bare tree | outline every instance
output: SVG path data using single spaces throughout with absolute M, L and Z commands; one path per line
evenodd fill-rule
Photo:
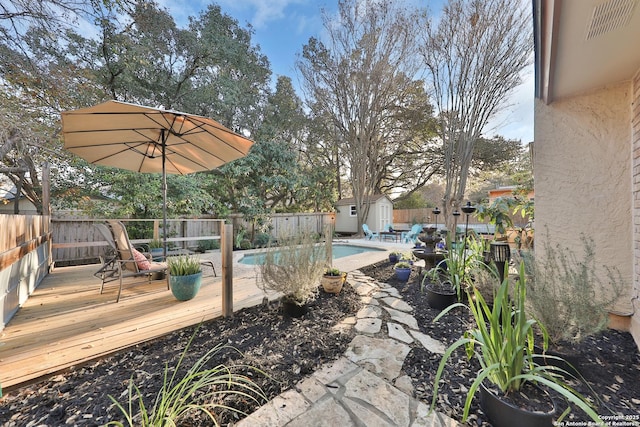
M 297 65 L 301 75 L 307 100 L 315 116 L 326 118 L 326 135 L 335 135 L 339 155 L 345 164 L 356 206 L 359 231 L 367 217 L 369 209 L 369 200 L 387 176 L 387 165 L 403 146 L 414 140 L 423 129 L 432 111 L 421 84 L 416 84 L 415 78 L 421 66 L 416 38 L 424 18 L 416 11 L 409 11 L 391 0 L 374 1 L 340 0 L 337 18 L 322 13 L 327 36 L 326 44 L 314 38 L 309 40 Z
M 508 96 L 521 82 L 521 72 L 531 62 L 533 55 L 533 37 L 529 3 L 519 0 L 449 0 L 437 22 L 430 21 L 424 30 L 425 40 L 422 51 L 439 120 L 439 132 L 443 145 L 444 158 L 445 192 L 443 200 L 443 212 L 450 229 L 453 221 L 449 213 L 460 205 L 464 197 L 468 174 L 475 145 L 490 119 L 505 107 Z

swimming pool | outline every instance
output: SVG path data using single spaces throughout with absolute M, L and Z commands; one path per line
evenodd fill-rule
M 332 247 L 332 258 L 335 259 L 367 252 L 374 252 L 385 251 L 385 249 L 371 247 L 357 246 L 341 244 L 334 244 Z M 245 254 L 238 262 L 242 264 L 253 265 L 259 265 L 264 263 L 265 255 L 264 252 Z

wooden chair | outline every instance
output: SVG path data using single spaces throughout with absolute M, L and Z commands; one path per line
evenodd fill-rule
M 103 259 L 103 266 L 94 274 L 102 280 L 100 293 L 103 293 L 105 283 L 117 280 L 119 281 L 119 288 L 116 302 L 119 302 L 123 285 L 123 278 L 133 277 L 146 276 L 149 282 L 152 280 L 155 275 L 163 273 L 167 284 L 167 289 L 169 289 L 169 282 L 166 264 L 151 261 L 131 244 L 125 227 L 122 222 L 114 220 L 108 220 L 106 224 L 97 224 L 96 226 L 103 235 L 112 248 L 112 251 L 108 251 Z

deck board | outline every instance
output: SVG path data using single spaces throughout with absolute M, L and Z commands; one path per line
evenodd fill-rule
M 195 299 L 182 302 L 175 299 L 166 286 L 166 281 L 140 282 L 139 278 L 130 280 L 123 288 L 121 300 L 116 304 L 117 281 L 106 285 L 104 293 L 100 295 L 100 281 L 92 275 L 97 265 L 58 268 L 48 275 L 0 334 L 0 384 L 5 391 L 38 378 L 167 334 L 173 331 L 222 316 L 221 277 L 204 276 L 201 289 Z M 257 288 L 254 278 L 250 275 L 233 279 L 234 310 L 258 304 L 262 301 L 265 295 L 263 291 Z
M 120 301 L 116 304 L 117 282 L 106 284 L 104 293 L 100 295 L 100 281 L 93 276 L 98 265 L 57 268 L 46 277 L 0 334 L 0 384 L 5 392 L 42 377 L 164 335 L 201 322 L 221 317 L 221 277 L 214 278 L 206 270 L 201 289 L 195 299 L 182 302 L 176 300 L 166 286 L 166 281 L 141 282 L 133 277 L 124 287 Z M 265 296 L 273 300 L 278 296 L 272 292 L 268 296 L 257 286 L 255 267 L 237 264 L 238 255 L 234 254 L 233 289 L 233 311 L 262 303 Z M 389 252 L 383 250 L 345 257 L 334 261 L 334 267 L 349 271 L 385 258 Z M 218 258 L 213 259 L 219 275 L 221 270 Z

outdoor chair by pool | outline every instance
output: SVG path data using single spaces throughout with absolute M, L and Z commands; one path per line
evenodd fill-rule
M 420 224 L 415 224 L 411 227 L 410 231 L 402 233 L 401 237 L 401 241 L 404 243 L 416 243 L 419 233 L 422 232 L 422 225 Z
M 131 244 L 125 227 L 122 222 L 109 220 L 106 225 L 102 224 L 96 225 L 107 241 L 111 245 L 113 250 L 106 253 L 103 259 L 103 266 L 94 274 L 102 280 L 100 293 L 103 293 L 105 283 L 118 280 L 119 284 L 118 294 L 116 302 L 119 302 L 123 285 L 123 278 L 146 276 L 149 282 L 158 275 L 164 275 L 167 283 L 167 290 L 169 286 L 166 264 L 151 261 Z
M 367 224 L 363 224 L 362 226 L 365 237 L 368 240 L 372 240 L 375 238 L 379 238 L 379 233 L 371 231 L 368 226 Z

